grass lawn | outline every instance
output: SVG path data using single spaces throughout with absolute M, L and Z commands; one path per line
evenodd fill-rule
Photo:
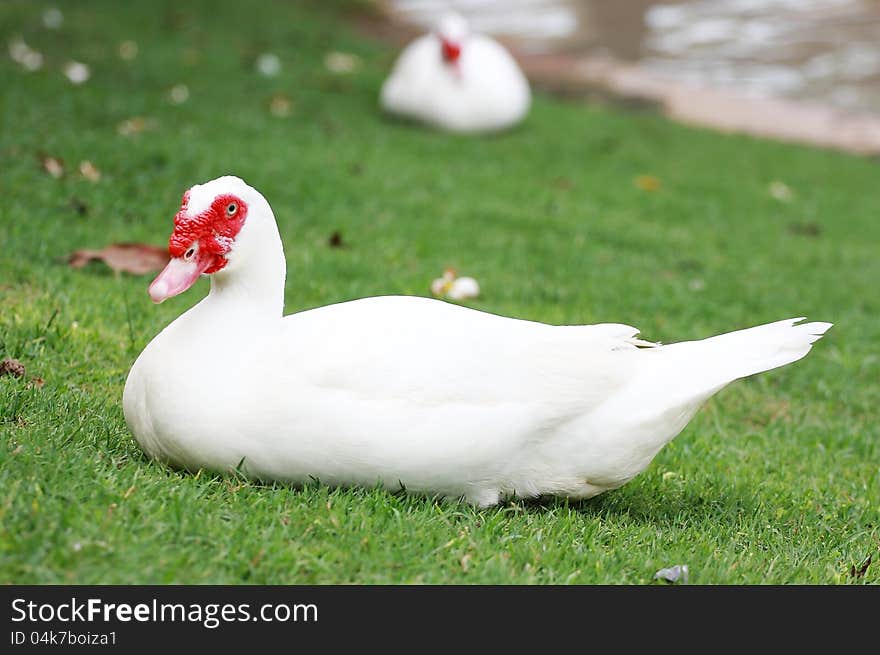
M 658 568 L 686 562 L 694 583 L 880 583 L 880 357 L 880 210 L 877 161 L 685 128 L 648 114 L 557 101 L 539 94 L 528 121 L 513 133 L 489 138 L 452 137 L 385 120 L 377 111 L 378 88 L 396 53 L 358 37 L 344 22 L 345 3 L 117 2 L 63 3 L 64 27 L 50 32 L 40 22 L 41 2 L 10 0 L 0 6 L 3 39 L 18 34 L 47 57 L 42 71 L 26 73 L 5 54 L 0 60 L 0 189 L 0 358 L 15 357 L 28 367 L 25 379 L 0 378 L 0 583 L 648 583 Z M 694 339 L 795 315 L 837 324 L 802 362 L 734 384 L 714 398 L 641 476 L 622 488 L 586 502 L 512 502 L 489 510 L 378 491 L 260 485 L 228 476 L 174 472 L 145 458 L 127 430 L 120 407 L 124 380 L 136 355 L 157 332 L 207 292 L 206 280 L 179 298 L 153 307 L 145 291 L 151 277 L 115 276 L 100 265 L 74 271 L 63 263 L 69 251 L 122 240 L 165 244 L 184 188 L 226 173 L 235 173 L 262 191 L 275 209 L 288 257 L 287 312 L 381 293 L 427 295 L 430 281 L 449 265 L 480 280 L 484 293 L 471 307 L 551 323 L 623 322 L 639 326 L 645 338 L 667 342 Z M 356 74 L 333 74 L 323 64 L 330 50 L 356 54 L 362 62 Z M 60 72 L 69 57 L 91 65 L 91 80 L 75 87 Z M 254 59 L 264 51 L 278 54 L 283 68 L 275 78 L 254 73 Z M 58 180 L 41 170 L 40 155 L 63 158 L 67 174 Z M 76 172 L 80 161 L 90 160 L 103 175 L 93 183 Z M 291 102 L 290 116 L 275 117 L 268 108 L 279 94 Z M 788 186 L 793 197 L 779 201 L 767 189 L 776 180 Z M 180 83 L 189 89 L 186 103 L 170 103 L 169 90 Z M 118 46 L 127 39 L 138 43 L 136 58 L 122 59 Z M 144 130 L 120 135 L 118 124 L 139 117 Z M 328 237 L 338 229 L 348 248 L 329 248 Z M 876 562 L 860 577 L 851 575 L 871 554 Z

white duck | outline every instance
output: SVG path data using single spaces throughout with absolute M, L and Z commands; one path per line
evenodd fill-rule
M 408 45 L 400 55 L 381 90 L 380 101 L 382 108 L 390 113 L 416 120 L 447 131 L 465 133 L 497 131 L 511 127 L 524 118 L 530 106 L 530 91 L 528 83 L 513 58 L 504 47 L 488 36 L 471 33 L 465 20 L 459 14 L 448 14 L 441 20 L 435 32 L 423 35 Z
M 396 296 L 366 298 L 282 316 L 285 284 L 285 259 L 273 212 L 264 197 L 237 177 L 222 177 L 186 191 L 168 244 L 172 259 L 150 286 L 149 294 L 156 303 L 187 290 L 202 274 L 211 274 L 210 294 L 156 335 L 134 363 L 125 386 L 123 404 L 126 422 L 148 455 L 179 467 L 224 471 L 238 466 L 254 478 L 302 482 L 314 478 L 333 485 L 383 486 L 457 497 L 485 507 L 509 496 L 532 497 L 548 493 L 583 499 L 620 486 L 645 469 L 660 449 L 681 431 L 703 402 L 733 380 L 801 359 L 831 324 L 790 319 L 697 341 L 658 346 L 637 339 L 637 329 L 619 324 L 556 326 L 494 315 L 427 298 Z

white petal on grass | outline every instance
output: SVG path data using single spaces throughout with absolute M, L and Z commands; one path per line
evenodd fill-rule
M 480 292 L 479 285 L 475 279 L 471 277 L 462 277 L 455 280 L 447 293 L 448 297 L 455 300 L 461 300 L 478 297 Z
M 31 72 L 38 70 L 43 66 L 43 55 L 39 52 L 35 51 L 31 51 L 23 58 L 22 65 L 25 69 Z
M 771 182 L 768 188 L 769 194 L 778 201 L 786 203 L 791 202 L 794 196 L 793 190 L 783 182 L 777 180 L 772 182 Z
M 26 70 L 32 72 L 40 69 L 43 64 L 43 55 L 26 44 L 21 37 L 16 37 L 9 41 L 8 49 L 11 58 Z
M 447 297 L 454 300 L 460 300 L 479 297 L 480 289 L 478 282 L 473 277 L 457 277 L 456 269 L 448 268 L 444 270 L 443 276 L 432 281 L 431 286 L 432 294 L 439 297 Z
M 65 64 L 63 70 L 64 74 L 72 84 L 79 85 L 85 83 L 90 78 L 91 74 L 89 66 L 85 63 L 74 61 L 70 61 Z
M 169 99 L 172 104 L 179 105 L 185 103 L 189 99 L 190 93 L 186 84 L 178 84 L 173 86 L 169 92 Z
M 259 56 L 256 61 L 255 67 L 258 73 L 266 77 L 272 77 L 278 75 L 281 70 L 281 61 L 277 55 L 270 53 L 264 53 Z
M 42 21 L 44 26 L 48 29 L 57 30 L 62 26 L 64 18 L 61 10 L 56 7 L 49 7 L 42 14 Z
M 654 575 L 655 580 L 659 579 L 669 583 L 676 583 L 687 584 L 688 580 L 688 567 L 685 563 L 684 565 L 675 565 L 671 567 L 658 570 Z

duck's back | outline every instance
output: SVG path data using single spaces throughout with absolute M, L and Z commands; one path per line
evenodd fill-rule
M 580 410 L 602 399 L 629 378 L 630 356 L 636 349 L 636 329 L 625 325 L 557 326 L 500 316 L 433 299 L 407 296 L 383 296 L 341 303 L 293 314 L 283 319 L 284 358 L 316 384 L 333 386 L 361 394 L 402 398 L 424 405 L 457 402 L 475 404 L 540 402 L 558 407 L 574 402 Z

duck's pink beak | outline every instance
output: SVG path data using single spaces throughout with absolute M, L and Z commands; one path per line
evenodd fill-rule
M 171 259 L 167 265 L 151 283 L 148 292 L 153 302 L 158 304 L 189 289 L 198 279 L 201 274 L 210 266 L 210 258 L 195 257 L 188 261 L 178 257 Z

